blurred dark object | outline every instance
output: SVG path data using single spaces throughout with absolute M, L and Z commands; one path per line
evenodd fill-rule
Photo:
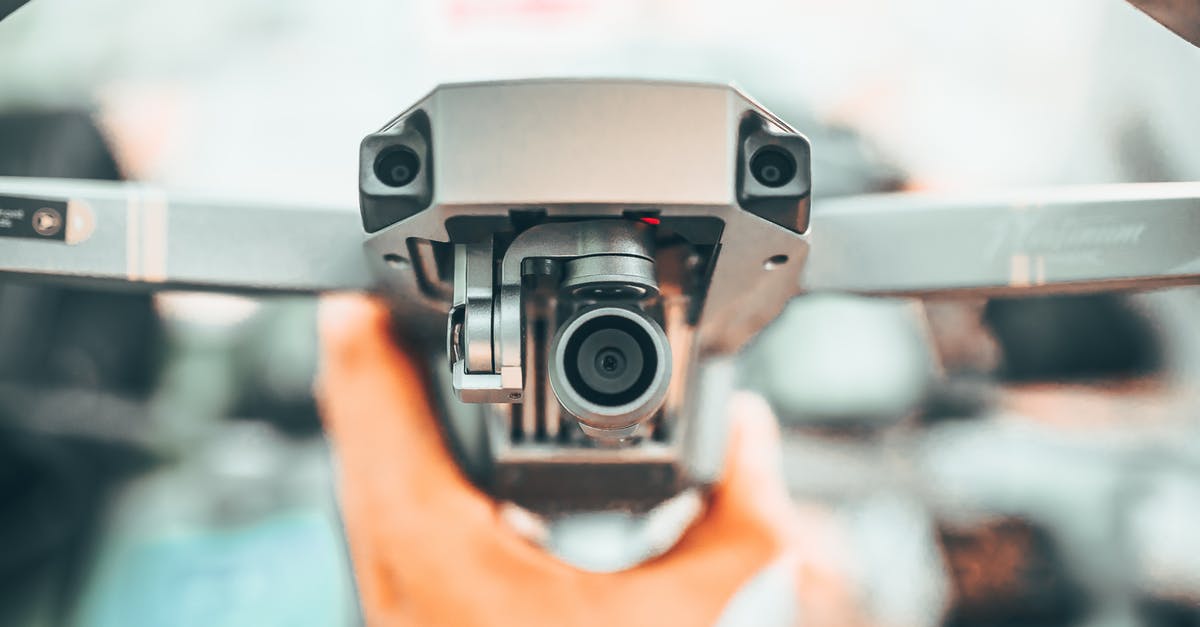
M 796 107 L 793 99 L 784 97 L 773 103 L 770 98 L 763 100 L 797 129 L 802 129 L 814 147 L 812 158 L 813 195 L 815 199 L 852 195 L 901 191 L 908 178 L 902 169 L 886 158 L 861 134 L 852 128 L 818 119 L 809 109 Z M 749 93 L 769 94 L 772 86 L 768 84 L 747 86 Z M 814 205 L 814 211 L 820 211 L 819 203 Z
M 317 342 L 317 302 L 311 298 L 280 299 L 263 301 L 260 311 L 240 329 L 233 350 L 237 389 L 232 415 L 268 421 L 284 433 L 295 437 L 314 436 L 321 432 L 321 424 L 313 391 L 319 353 Z
M 12 13 L 28 2 L 28 0 L 0 0 L 0 22 Z
M 1178 35 L 1195 45 L 1200 46 L 1200 0 L 1129 0 L 1137 7 Z
M 1083 618 L 1086 601 L 1079 585 L 1069 577 L 1059 552 L 1048 532 L 1022 519 L 1002 518 L 970 527 L 942 526 L 938 533 L 953 591 L 953 600 L 942 623 L 946 627 L 1015 627 L 1021 625 L 1070 625 Z
M 918 417 L 922 424 L 932 425 L 940 422 L 973 419 L 985 416 L 994 405 L 996 400 L 996 392 L 994 382 L 989 379 L 978 376 L 957 376 L 934 382 L 925 398 Z
M 68 541 L 78 521 L 84 514 L 85 475 L 76 471 L 75 463 L 63 446 L 44 436 L 14 427 L 11 420 L 4 416 L 0 420 L 0 466 L 0 507 L 4 513 L 0 521 L 0 587 L 7 589 L 30 572 L 44 566 L 48 557 L 60 550 Z
M 42 385 L 72 386 L 136 395 L 146 394 L 153 385 L 155 354 L 162 331 L 149 294 L 120 294 L 19 284 L 0 284 L 0 380 Z M 14 112 L 0 115 L 0 176 L 55 177 L 102 180 L 121 180 L 120 172 L 109 147 L 89 115 L 78 112 Z
M 1001 350 L 1000 378 L 1010 382 L 1092 382 L 1152 376 L 1162 372 L 1166 364 L 1160 340 L 1146 315 L 1133 308 L 1122 296 L 1111 294 L 1096 294 L 1017 299 L 994 299 L 987 304 L 983 316 Z
M 27 428 L 24 421 L 15 419 L 0 408 L 0 625 L 48 624 L 28 617 L 35 616 L 57 625 L 66 619 L 84 575 L 84 565 L 92 551 L 100 512 L 120 479 L 147 467 L 152 460 L 148 453 L 139 448 L 72 435 L 57 435 Z
M 143 396 L 152 388 L 161 329 L 150 295 L 119 294 L 18 284 L 0 284 L 0 380 L 24 382 L 38 386 L 55 385 L 76 387 Z
M 1200 627 L 1200 604 L 1180 600 L 1156 598 L 1148 598 L 1140 601 L 1137 606 L 1137 612 L 1142 623 L 1148 627 Z
M 111 149 L 90 116 L 78 111 L 49 112 L 39 111 L 16 111 L 0 113 L 0 176 L 53 177 L 115 181 L 123 179 Z
M 152 460 L 147 441 L 148 415 L 144 401 L 153 388 L 155 367 L 162 329 L 149 294 L 115 294 L 28 284 L 0 283 L 0 624 L 22 624 L 27 622 L 60 624 L 68 614 L 86 562 L 99 515 L 111 487 Z M 69 111 L 0 113 L 0 176 L 47 177 L 111 180 L 122 178 L 110 148 L 88 114 Z
M 871 144 L 858 133 L 846 127 L 820 123 L 808 115 L 795 120 L 806 132 L 813 144 L 820 147 L 820 151 L 814 151 L 812 164 L 814 185 L 813 194 L 819 198 L 870 193 L 879 193 L 901 191 L 907 178 L 901 170 L 880 156 Z

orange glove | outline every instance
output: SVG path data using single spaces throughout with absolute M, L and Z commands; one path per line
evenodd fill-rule
M 703 625 L 713 625 L 734 593 L 758 571 L 781 558 L 796 566 L 797 584 L 819 596 L 804 608 L 805 623 L 847 624 L 823 608 L 844 606 L 844 592 L 810 568 L 801 568 L 797 555 L 799 526 L 780 474 L 778 432 L 769 409 L 758 398 L 741 394 L 733 400 L 731 449 L 725 479 L 712 493 L 705 513 L 667 555 L 624 572 L 601 574 L 580 571 L 562 563 L 518 535 L 501 519 L 498 505 L 466 479 L 445 447 L 426 393 L 420 368 L 397 348 L 389 333 L 389 315 L 384 305 L 364 297 L 339 296 L 322 303 L 321 320 L 324 354 L 317 394 L 339 466 L 340 500 L 364 612 L 370 625 Z

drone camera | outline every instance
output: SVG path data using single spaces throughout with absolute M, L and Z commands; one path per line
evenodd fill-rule
M 429 126 L 427 117 L 418 111 L 376 133 L 369 135 L 362 141 L 360 149 L 360 206 L 364 229 L 370 233 L 379 231 L 427 208 L 432 201 L 432 176 Z
M 786 150 L 774 145 L 769 145 L 758 149 L 750 159 L 750 170 L 752 175 L 757 182 L 769 188 L 778 188 L 788 184 L 794 179 L 797 172 L 795 158 Z
M 581 428 L 594 437 L 604 439 L 625 437 L 657 411 L 665 398 L 670 379 L 671 354 L 665 333 L 657 322 L 634 308 L 612 305 L 589 308 L 577 314 L 563 326 L 553 341 L 549 368 L 551 384 L 560 404 L 579 419 Z
M 375 158 L 374 169 L 375 176 L 385 185 L 398 188 L 406 186 L 416 178 L 420 170 L 420 159 L 413 150 L 405 146 L 392 146 L 383 151 Z
M 436 360 L 448 436 L 472 479 L 498 497 L 549 515 L 615 509 L 646 513 L 673 497 L 717 481 L 725 426 L 721 415 L 728 359 L 799 291 L 802 264 L 783 261 L 805 257 L 810 171 L 808 140 L 728 85 L 597 80 L 477 83 L 442 86 L 363 141 L 360 157 L 361 207 L 370 258 L 402 257 L 403 263 L 373 265 L 404 330 Z
M 764 124 L 754 121 L 743 125 L 740 160 L 741 164 L 738 198 L 741 208 L 797 233 L 804 233 L 808 227 L 809 202 L 811 191 L 809 142 L 801 136 L 793 134 L 780 134 L 771 130 Z

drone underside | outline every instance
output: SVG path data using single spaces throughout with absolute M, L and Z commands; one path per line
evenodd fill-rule
M 359 213 L 347 207 L 301 208 L 178 197 L 142 184 L 0 178 L 0 276 L 118 289 L 231 291 L 256 294 L 374 291 L 386 298 L 428 363 L 442 398 L 445 429 L 468 474 L 495 496 L 546 514 L 601 511 L 656 512 L 718 479 L 725 440 L 724 403 L 733 382 L 729 357 L 776 316 L 793 296 L 813 291 L 915 297 L 989 296 L 1148 288 L 1200 282 L 1200 184 L 1149 184 L 1016 192 L 983 197 L 912 194 L 869 195 L 812 202 L 809 140 L 740 92 L 723 85 L 575 79 L 442 86 L 361 143 Z M 666 547 L 633 550 L 634 562 Z

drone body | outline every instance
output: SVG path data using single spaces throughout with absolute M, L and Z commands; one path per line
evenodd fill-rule
M 449 422 L 474 474 L 497 496 L 543 512 L 613 510 L 648 511 L 689 489 L 717 479 L 723 436 L 722 360 L 777 314 L 799 288 L 799 274 L 807 248 L 809 151 L 806 140 L 736 91 L 723 86 L 619 81 L 533 81 L 443 87 L 362 143 L 360 188 L 368 254 L 398 312 L 425 328 L 445 328 L 450 387 L 461 401 L 483 404 L 482 415 Z M 424 165 L 412 176 L 392 176 L 387 167 L 401 153 Z M 483 452 L 469 450 L 472 442 L 484 442 Z
M 140 185 L 0 179 L 0 274 L 147 289 L 208 289 L 262 293 L 375 289 L 392 304 L 399 326 L 426 359 L 442 399 L 445 432 L 469 476 L 496 497 L 544 515 L 551 525 L 608 512 L 622 528 L 649 529 L 653 518 L 697 509 L 703 489 L 719 477 L 724 447 L 724 404 L 733 381 L 730 357 L 800 292 L 817 290 L 892 295 L 1013 294 L 1157 286 L 1200 281 L 1200 186 L 1189 184 L 1126 186 L 972 199 L 909 195 L 841 199 L 811 208 L 810 145 L 803 136 L 738 91 L 722 85 L 570 79 L 443 86 L 363 140 L 360 155 L 360 210 L 260 206 L 173 197 Z M 627 566 L 668 548 L 684 525 L 666 536 L 631 531 L 613 567 Z

